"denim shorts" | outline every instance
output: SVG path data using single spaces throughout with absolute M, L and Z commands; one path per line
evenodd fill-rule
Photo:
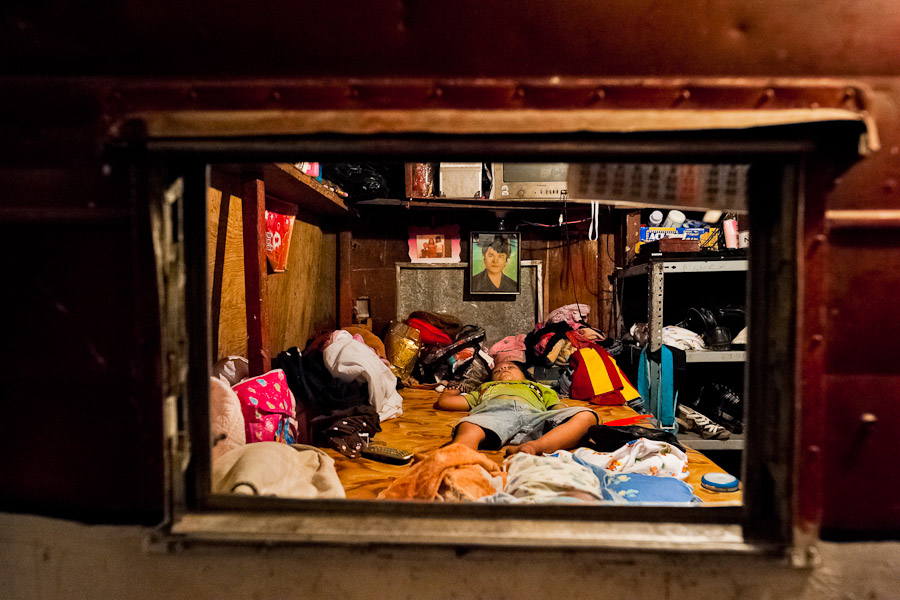
M 588 411 L 596 415 L 589 407 L 572 407 L 539 411 L 525 401 L 511 398 L 495 398 L 486 403 L 476 406 L 467 417 L 462 418 L 460 422 L 468 422 L 477 425 L 488 433 L 482 445 L 485 450 L 498 449 L 510 444 L 518 444 L 537 439 L 547 432 L 567 421 L 579 412 Z

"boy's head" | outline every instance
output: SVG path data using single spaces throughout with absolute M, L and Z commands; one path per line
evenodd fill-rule
M 491 379 L 495 381 L 527 381 L 529 378 L 522 364 L 509 360 L 497 363 L 494 367 L 491 373 Z

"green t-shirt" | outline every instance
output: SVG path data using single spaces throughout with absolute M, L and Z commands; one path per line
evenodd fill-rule
M 513 398 L 523 400 L 539 411 L 548 410 L 559 403 L 559 399 L 555 391 L 548 387 L 534 382 L 526 381 L 491 381 L 483 384 L 475 390 L 469 393 L 462 394 L 471 408 L 498 398 Z

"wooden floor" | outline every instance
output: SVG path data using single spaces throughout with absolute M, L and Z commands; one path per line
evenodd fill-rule
M 419 453 L 426 452 L 439 448 L 450 440 L 453 427 L 466 413 L 434 410 L 433 406 L 438 394 L 430 390 L 414 390 L 406 388 L 400 392 L 403 397 L 403 416 L 380 423 L 383 430 L 374 438 L 391 446 Z M 406 471 L 410 466 L 394 466 L 362 458 L 350 459 L 330 449 L 326 450 L 335 460 L 337 472 L 344 486 L 348 499 L 372 499 L 392 481 Z M 705 503 L 726 504 L 740 504 L 742 492 L 719 493 L 707 491 L 700 485 L 701 477 L 708 472 L 725 472 L 700 452 L 688 448 L 688 464 L 691 474 L 686 481 L 693 486 L 695 494 Z M 633 416 L 636 412 L 624 406 L 593 406 L 583 401 L 562 399 L 563 403 L 570 406 L 589 406 L 597 412 L 602 422 Z M 504 455 L 502 450 L 483 452 L 502 466 Z

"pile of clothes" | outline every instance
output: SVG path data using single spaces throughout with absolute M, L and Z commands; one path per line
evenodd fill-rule
M 687 455 L 678 441 L 664 432 L 650 429 L 599 425 L 591 429 L 579 448 L 571 452 L 561 451 L 542 456 L 520 453 L 507 457 L 502 468 L 483 455 L 460 444 L 451 444 L 428 454 L 378 495 L 378 499 L 457 502 L 468 501 L 509 504 L 566 503 L 670 505 L 688 505 L 701 501 L 685 481 L 689 474 Z
M 402 415 L 402 399 L 397 390 L 397 380 L 390 369 L 381 340 L 367 331 L 348 328 L 324 333 L 310 343 L 304 351 L 294 347 L 280 353 L 267 373 L 251 377 L 247 360 L 241 357 L 228 357 L 215 364 L 211 380 L 210 421 L 213 444 L 212 453 L 214 491 L 260 494 L 274 494 L 292 497 L 343 497 L 343 490 L 334 471 L 333 460 L 318 448 L 329 447 L 350 458 L 359 457 L 366 442 L 382 429 L 379 422 Z

